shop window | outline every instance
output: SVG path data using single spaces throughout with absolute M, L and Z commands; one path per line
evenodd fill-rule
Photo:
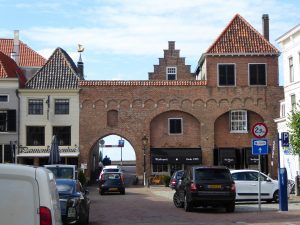
M 28 114 L 31 115 L 42 115 L 43 113 L 43 99 L 29 99 L 28 102 Z
M 166 164 L 153 164 L 153 172 L 156 173 L 164 172 L 168 172 L 168 165 Z
M 45 144 L 45 128 L 41 126 L 29 126 L 26 128 L 27 146 L 44 146 Z
M 219 86 L 235 86 L 235 65 L 233 64 L 219 64 L 218 67 L 218 78 Z
M 182 128 L 182 118 L 169 118 L 168 120 L 169 130 L 169 134 L 181 134 L 183 133 Z
M 53 127 L 53 135 L 56 135 L 58 139 L 59 145 L 62 146 L 70 146 L 71 144 L 71 127 L 69 126 L 61 126 L 59 127 Z
M 55 114 L 69 114 L 69 99 L 55 99 Z
M 15 149 L 12 149 L 11 145 L 7 145 L 3 144 L 5 145 L 0 145 L 0 163 L 14 163 L 14 153 L 12 151 Z
M 266 64 L 249 64 L 249 84 L 252 85 L 266 85 Z
M 166 70 L 166 74 L 167 80 L 176 80 L 177 78 L 177 68 L 175 67 L 167 67 Z
M 8 95 L 0 95 L 0 102 L 4 103 L 2 102 L 8 102 Z
M 16 110 L 1 110 L 0 113 L 0 132 L 15 132 L 16 130 Z
M 230 128 L 231 133 L 246 133 L 247 131 L 247 111 L 245 110 L 235 110 L 230 112 Z

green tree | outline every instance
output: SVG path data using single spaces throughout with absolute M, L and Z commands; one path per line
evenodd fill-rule
M 288 117 L 289 121 L 288 124 L 290 135 L 290 145 L 292 148 L 293 155 L 294 154 L 300 154 L 300 113 L 298 105 L 296 106 Z

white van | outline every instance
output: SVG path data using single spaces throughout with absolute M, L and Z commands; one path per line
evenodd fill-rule
M 46 225 L 62 225 L 59 199 L 54 175 L 52 172 L 45 168 L 14 164 L 0 164 L 0 191 L 1 195 L 0 206 L 0 225 Z

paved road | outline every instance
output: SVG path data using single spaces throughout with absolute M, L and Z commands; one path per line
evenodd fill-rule
M 239 204 L 236 208 L 236 212 L 232 213 L 227 213 L 222 209 L 208 209 L 198 208 L 195 212 L 187 213 L 182 209 L 175 208 L 170 198 L 172 192 L 162 187 L 156 188 L 148 188 L 132 186 L 126 189 L 126 195 L 119 195 L 115 194 L 100 196 L 97 191 L 97 186 L 90 186 L 90 197 L 92 201 L 90 215 L 90 224 L 93 225 L 177 225 L 242 225 L 246 224 L 265 225 L 269 224 L 276 225 L 300 225 L 300 203 L 294 203 L 295 207 L 289 206 L 289 211 L 285 212 L 279 212 L 277 204 L 262 204 L 262 212 L 258 212 L 257 204 Z

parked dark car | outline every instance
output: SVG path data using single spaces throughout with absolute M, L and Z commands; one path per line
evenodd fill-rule
M 100 178 L 99 183 L 99 194 L 104 195 L 102 194 L 108 193 L 119 192 L 119 193 L 124 195 L 125 193 L 125 186 L 124 182 L 123 175 L 122 173 L 114 173 L 110 172 L 108 173 L 103 173 Z
M 230 170 L 226 167 L 215 166 L 213 167 L 204 167 L 192 167 L 184 173 L 176 188 L 176 191 L 174 195 L 174 203 L 176 207 L 184 207 L 185 211 L 192 211 L 194 207 L 198 207 L 201 206 L 205 207 L 209 206 L 216 207 L 225 207 L 226 212 L 233 212 L 235 209 L 235 201 L 236 193 L 235 184 L 231 175 Z
M 169 183 L 169 187 L 172 189 L 175 189 L 178 183 L 178 182 L 181 178 L 184 172 L 184 170 L 177 170 L 179 171 L 175 171 L 172 175 Z
M 56 179 L 56 183 L 59 196 L 61 212 L 62 220 L 64 224 L 74 224 L 74 223 L 78 224 L 85 225 L 89 223 L 89 219 L 90 199 L 87 197 L 88 191 L 82 187 L 81 183 L 77 180 L 71 179 Z

